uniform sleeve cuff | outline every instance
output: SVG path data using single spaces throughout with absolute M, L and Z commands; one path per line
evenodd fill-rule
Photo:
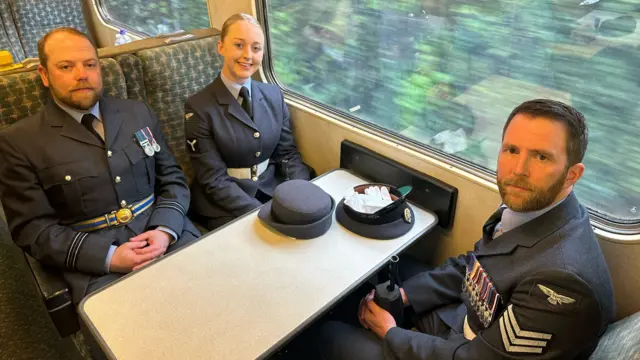
M 176 233 L 174 231 L 167 227 L 163 226 L 158 226 L 156 229 L 167 233 L 172 236 L 172 241 L 171 239 L 170 245 L 174 244 L 177 241 L 178 237 Z
M 111 260 L 117 248 L 117 246 L 113 245 L 111 245 L 108 251 L 105 263 L 105 273 L 109 273 L 110 271 L 110 266 Z

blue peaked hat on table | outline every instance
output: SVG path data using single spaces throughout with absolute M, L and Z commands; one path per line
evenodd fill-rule
M 409 232 L 415 223 L 414 214 L 405 197 L 411 189 L 410 187 L 403 193 L 397 188 L 393 186 L 385 184 L 364 184 L 353 187 L 354 194 L 363 194 L 369 189 L 376 187 L 380 189 L 384 188 L 389 195 L 391 201 L 388 205 L 382 206 L 377 211 L 366 212 L 359 208 L 355 209 L 349 205 L 348 200 L 344 198 L 339 202 L 336 208 L 336 219 L 346 229 L 358 235 L 374 239 L 378 239 L 385 240 L 397 238 Z

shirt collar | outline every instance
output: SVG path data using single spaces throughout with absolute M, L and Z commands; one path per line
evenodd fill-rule
M 59 107 L 67 113 L 73 118 L 80 123 L 82 120 L 82 118 L 85 114 L 90 113 L 94 115 L 98 120 L 102 121 L 101 115 L 99 107 L 99 102 L 97 102 L 92 108 L 87 111 L 83 111 L 76 109 L 70 107 L 61 103 L 54 99 L 54 100 Z
M 248 78 L 246 82 L 243 84 L 239 84 L 232 81 L 225 77 L 223 73 L 221 71 L 220 75 L 223 82 L 235 99 L 238 99 L 240 90 L 243 86 L 247 87 L 247 88 L 249 92 L 249 96 L 252 97 L 251 90 L 251 78 Z
M 505 207 L 501 220 L 502 231 L 506 232 L 522 225 L 544 214 L 557 206 L 564 201 L 565 201 L 566 197 L 565 198 L 543 209 L 535 211 L 529 212 L 517 212 Z

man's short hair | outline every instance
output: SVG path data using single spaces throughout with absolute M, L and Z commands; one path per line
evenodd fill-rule
M 82 32 L 74 28 L 68 27 L 61 27 L 50 31 L 41 38 L 38 42 L 38 54 L 39 60 L 41 65 L 46 68 L 48 58 L 45 52 L 45 47 L 47 42 L 51 36 L 57 33 L 66 33 L 76 35 L 84 38 L 92 44 L 95 50 L 96 47 L 93 41 L 89 36 Z M 97 49 L 96 52 L 97 55 Z
M 536 117 L 544 117 L 565 124 L 567 128 L 566 149 L 568 161 L 567 168 L 583 161 L 586 152 L 588 143 L 588 131 L 583 114 L 574 108 L 561 102 L 547 99 L 535 99 L 523 103 L 514 109 L 510 115 L 503 129 L 503 138 L 512 119 L 518 114 L 527 114 Z

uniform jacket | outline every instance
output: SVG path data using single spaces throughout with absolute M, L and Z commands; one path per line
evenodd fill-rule
M 303 162 L 294 142 L 289 112 L 280 89 L 273 85 L 252 81 L 251 90 L 254 119 L 252 121 L 218 76 L 215 81 L 188 99 L 185 108 L 185 129 L 187 146 L 196 176 L 192 186 L 193 200 L 192 208 L 197 214 L 211 218 L 227 216 L 239 216 L 261 205 L 255 196 L 258 189 L 271 196 L 276 186 L 286 179 L 309 179 L 309 170 Z M 249 179 L 238 179 L 227 175 L 227 168 L 249 168 L 262 162 L 269 159 L 269 166 L 256 181 Z
M 90 277 L 104 274 L 106 257 L 110 246 L 125 243 L 132 234 L 138 234 L 161 225 L 167 227 L 180 236 L 185 231 L 197 237 L 198 232 L 185 215 L 190 203 L 190 194 L 183 174 L 170 151 L 159 127 L 157 119 L 147 106 L 135 101 L 104 98 L 99 101 L 105 133 L 106 145 L 100 142 L 78 122 L 51 101 L 40 113 L 25 119 L 0 132 L 0 195 L 14 241 L 27 252 L 44 263 L 64 269 L 75 300 L 83 296 Z M 156 195 L 156 204 L 124 227 L 105 229 L 89 233 L 71 231 L 70 224 L 100 216 L 120 208 L 123 200 L 130 205 L 152 194 Z M 135 138 L 135 132 L 148 126 L 162 150 L 151 157 L 147 156 Z
M 496 212 L 483 227 L 483 238 L 476 242 L 473 253 L 448 260 L 441 268 L 414 276 L 404 283 L 404 288 L 411 305 L 418 315 L 436 311 L 440 318 L 458 334 L 445 339 L 399 328 L 390 329 L 384 340 L 385 359 L 586 359 L 596 346 L 598 339 L 614 316 L 614 302 L 611 278 L 596 238 L 590 225 L 588 213 L 572 192 L 566 200 L 546 213 L 492 240 L 493 229 L 501 217 L 501 211 Z M 476 337 L 470 341 L 461 334 L 465 316 Z

